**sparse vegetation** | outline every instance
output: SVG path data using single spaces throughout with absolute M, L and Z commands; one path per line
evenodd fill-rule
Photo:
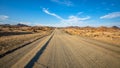
M 84 37 L 88 37 L 94 39 L 95 39 L 106 42 L 118 45 L 120 45 L 120 41 L 119 43 L 120 37 L 120 28 L 116 26 L 110 27 L 100 26 L 102 27 L 68 27 L 64 29 L 64 31 L 72 35 L 78 35 Z
M 20 23 L 18 27 L 18 25 L 1 25 L 0 28 L 0 54 L 2 54 L 8 51 L 18 47 L 27 42 L 30 42 L 31 41 L 39 38 L 49 34 L 53 31 L 53 28 L 52 27 L 48 27 L 38 26 L 33 27 L 25 25 L 22 24 L 21 26 Z

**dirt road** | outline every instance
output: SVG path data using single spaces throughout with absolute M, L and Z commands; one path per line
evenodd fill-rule
M 35 42 L 20 49 L 2 58 L 0 58 L 0 67 L 3 68 L 10 68 L 8 67 L 17 68 L 120 68 L 120 47 L 116 45 L 112 45 L 89 39 L 80 37 L 78 36 L 74 36 L 67 34 L 61 30 L 57 29 L 56 29 L 53 34 L 52 34 L 49 36 L 43 38 Z

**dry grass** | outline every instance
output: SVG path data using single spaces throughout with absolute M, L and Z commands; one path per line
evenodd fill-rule
M 24 43 L 29 42 L 36 39 L 44 36 L 50 34 L 53 30 L 53 28 L 47 27 L 1 27 L 0 30 L 1 30 L 0 33 L 0 54 L 2 54 L 10 50 L 14 49 L 23 45 Z
M 101 27 L 96 28 L 90 27 L 76 28 L 72 27 L 74 28 L 66 28 L 63 30 L 70 34 L 74 35 L 78 35 L 84 37 L 88 37 L 94 39 L 95 39 L 106 42 L 118 45 L 120 45 L 120 41 L 119 43 L 120 39 L 120 29 L 116 28 L 113 28 Z

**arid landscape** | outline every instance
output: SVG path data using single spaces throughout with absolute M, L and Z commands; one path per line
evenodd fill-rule
M 97 40 L 104 42 L 107 42 L 112 44 L 119 45 L 120 47 L 120 28 L 116 26 L 110 27 L 100 26 L 102 27 L 91 27 L 87 26 L 89 27 L 68 27 L 64 29 L 64 31 L 72 35 L 77 35 L 83 37 L 85 37 Z
M 59 28 L 42 26 L 33 26 L 35 27 L 29 26 L 23 26 L 11 25 L 3 26 L 2 24 L 1 28 L 0 43 L 0 49 L 1 47 L 0 54 L 0 67 L 3 68 L 10 68 L 8 67 L 15 68 L 115 68 L 113 67 L 118 68 L 120 67 L 120 42 L 119 44 L 120 36 L 120 28 L 116 27 L 117 26 L 109 27 L 74 27 L 63 27 Z
M 0 68 L 120 68 L 120 0 L 0 0 Z
M 27 44 L 33 41 L 45 36 L 50 34 L 53 30 L 53 28 L 51 27 L 46 27 L 42 26 L 44 27 L 41 26 L 37 27 L 39 26 L 35 26 L 33 27 L 22 24 L 12 25 L 7 25 L 9 24 L 5 25 L 7 24 L 3 25 L 0 25 L 0 56 L 4 55 L 3 54 L 13 50 L 17 48 L 21 47 L 25 44 Z

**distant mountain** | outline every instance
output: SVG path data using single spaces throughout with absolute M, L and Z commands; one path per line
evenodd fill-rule
M 117 26 L 113 26 L 110 28 L 119 29 L 119 27 Z
M 9 24 L 0 24 L 0 26 L 12 26 Z
M 21 27 L 25 26 L 29 26 L 28 25 L 19 23 L 15 26 L 23 26 Z
M 19 23 L 15 25 L 7 24 L 0 24 L 0 26 L 5 27 L 30 27 L 28 25 Z

